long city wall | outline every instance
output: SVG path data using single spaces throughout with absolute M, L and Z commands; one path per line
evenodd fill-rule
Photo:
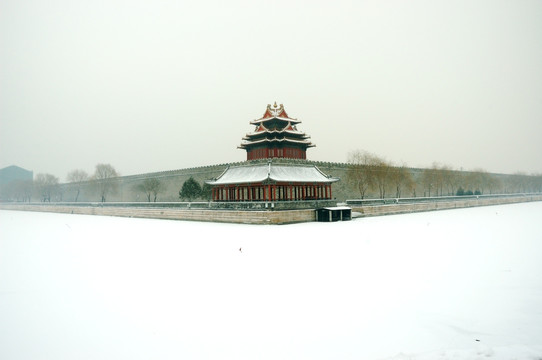
M 107 202 L 137 202 L 146 201 L 146 196 L 137 187 L 146 179 L 154 178 L 161 182 L 162 188 L 158 195 L 158 201 L 165 202 L 180 202 L 179 192 L 184 182 L 192 177 L 203 186 L 205 180 L 209 180 L 218 177 L 230 166 L 244 165 L 248 162 L 239 162 L 228 164 L 221 164 L 167 171 L 115 177 L 113 189 L 107 195 Z M 355 196 L 348 187 L 346 177 L 347 164 L 288 159 L 272 159 L 276 163 L 284 163 L 291 164 L 295 163 L 312 164 L 317 166 L 328 175 L 338 177 L 342 180 L 332 184 L 332 196 L 339 201 Z M 81 202 L 100 201 L 100 195 L 91 181 L 81 184 L 77 201 Z M 69 183 L 61 184 L 61 197 L 55 197 L 52 201 L 75 201 L 77 186 Z M 250 163 L 257 163 L 260 161 L 256 160 Z M 268 162 L 263 160 L 259 162 Z
M 249 162 L 239 162 L 229 164 L 221 164 L 134 175 L 122 176 L 114 179 L 114 186 L 106 197 L 106 202 L 139 202 L 146 201 L 146 195 L 137 187 L 146 179 L 158 179 L 162 186 L 156 201 L 165 202 L 180 202 L 179 192 L 184 182 L 192 177 L 203 186 L 204 181 L 218 177 L 229 166 L 245 165 Z M 315 165 L 326 174 L 340 179 L 341 180 L 332 184 L 332 196 L 335 201 L 342 202 L 359 196 L 358 190 L 346 181 L 349 164 L 306 160 L 284 159 L 273 159 L 273 163 L 281 163 L 294 164 L 298 163 Z M 101 201 L 101 197 L 92 181 L 81 184 L 77 201 L 82 202 Z M 51 201 L 75 201 L 78 187 L 76 184 L 66 183 L 60 186 L 60 194 L 54 197 Z M 402 196 L 419 196 L 424 194 L 423 184 L 419 179 L 424 169 L 410 168 L 411 174 L 415 182 L 415 187 L 409 190 L 404 190 Z M 374 190 L 366 193 L 365 198 L 378 197 L 378 191 Z M 491 174 L 498 179 L 505 180 L 511 175 Z M 267 160 L 252 160 L 250 163 L 267 162 Z

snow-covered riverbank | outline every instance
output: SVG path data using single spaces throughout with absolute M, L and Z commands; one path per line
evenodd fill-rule
M 0 356 L 4 359 L 321 359 L 542 359 L 542 202 L 359 219 L 340 223 L 310 223 L 282 226 L 259 226 L 7 211 L 0 211 Z

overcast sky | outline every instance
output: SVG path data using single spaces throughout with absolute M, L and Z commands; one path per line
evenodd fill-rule
M 248 122 L 262 116 L 268 103 L 283 103 L 289 115 L 302 121 L 298 128 L 310 134 L 317 148 L 308 149 L 308 159 L 345 163 L 350 150 L 367 150 L 397 164 L 424 167 L 436 162 L 460 169 L 482 168 L 492 172 L 542 173 L 542 1 L 434 1 L 238 1 L 147 1 L 1 0 L 0 9 L 0 167 L 17 165 L 35 172 L 50 172 L 64 181 L 69 170 L 82 169 L 92 174 L 97 163 L 110 163 L 124 175 L 246 160 L 246 152 L 237 148 L 244 134 L 254 129 Z

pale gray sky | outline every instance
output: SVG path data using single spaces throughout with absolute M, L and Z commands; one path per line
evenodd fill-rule
M 80 168 L 92 173 L 97 162 L 111 163 L 123 175 L 245 160 L 245 152 L 237 148 L 243 135 L 252 129 L 249 121 L 262 116 L 268 103 L 283 103 L 288 114 L 304 122 L 298 127 L 309 134 L 317 146 L 307 152 L 311 160 L 346 162 L 348 152 L 357 149 L 367 150 L 393 162 L 421 168 L 435 162 L 465 169 L 482 168 L 494 172 L 542 172 L 542 1 L 514 1 L 294 1 L 145 1 L 1 0 L 0 11 L 0 168 L 14 164 L 36 172 L 49 172 L 64 180 L 68 171 Z

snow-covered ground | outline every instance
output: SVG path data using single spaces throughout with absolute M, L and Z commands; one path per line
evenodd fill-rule
M 278 226 L 258 226 L 7 211 L 0 211 L 0 359 L 409 359 L 542 359 L 542 202 L 520 204 L 358 219 L 340 223 L 312 223 Z

